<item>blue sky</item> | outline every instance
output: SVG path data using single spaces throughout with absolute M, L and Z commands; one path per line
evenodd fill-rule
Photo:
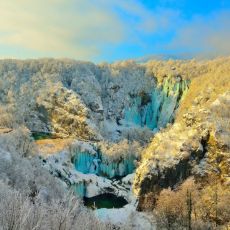
M 0 0 L 0 13 L 1 17 L 0 26 L 0 58 L 29 58 L 52 57 L 61 58 L 65 57 L 80 60 L 87 60 L 97 62 L 106 61 L 110 62 L 125 59 L 138 59 L 142 60 L 150 57 L 203 58 L 207 58 L 226 55 L 230 54 L 230 0 L 38 0 Z

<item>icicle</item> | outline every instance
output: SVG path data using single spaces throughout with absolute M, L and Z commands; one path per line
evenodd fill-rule
M 110 160 L 104 157 L 103 158 L 103 154 L 99 154 L 96 156 L 90 154 L 90 153 L 85 152 L 81 152 L 76 154 L 75 159 L 75 169 L 83 173 L 88 174 L 90 173 L 95 174 L 102 176 L 109 177 L 107 178 L 112 178 L 116 176 L 125 176 L 133 172 L 135 168 L 134 162 L 135 158 L 134 156 L 126 159 L 122 159 L 118 161 L 120 162 L 112 161 L 110 163 Z
M 86 193 L 86 187 L 84 181 L 82 181 L 74 185 L 74 192 L 80 197 L 84 197 Z
M 130 100 L 132 100 L 131 106 L 125 110 L 125 115 L 124 119 L 129 123 L 133 123 L 140 126 L 146 126 L 152 130 L 161 127 L 166 127 L 167 123 L 171 122 L 175 111 L 178 106 L 179 102 L 183 99 L 187 91 L 189 82 L 185 80 L 175 82 L 175 80 L 171 78 L 166 78 L 163 83 L 163 85 L 159 88 L 154 89 L 150 95 L 151 101 L 147 104 L 143 106 L 141 104 L 141 97 L 139 96 L 136 97 Z

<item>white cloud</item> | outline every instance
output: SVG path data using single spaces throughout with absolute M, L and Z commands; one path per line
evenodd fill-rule
M 1 31 L 0 43 L 3 44 L 22 47 L 36 51 L 50 53 L 51 56 L 65 56 L 85 59 L 91 57 L 99 52 L 98 47 L 102 42 L 113 43 L 121 42 L 124 38 L 124 27 L 122 22 L 117 15 L 111 11 L 108 11 L 102 1 L 97 1 L 98 5 L 95 1 L 83 0 L 38 0 L 2 0 L 0 3 L 0 13 L 1 17 L 0 24 L 0 33 Z
M 171 43 L 168 48 L 173 49 L 179 49 L 186 50 L 192 52 L 196 55 L 202 57 L 229 55 L 230 53 L 230 32 L 229 28 L 230 22 L 230 11 L 221 11 L 210 14 L 208 17 L 200 16 L 195 16 L 192 20 L 188 22 L 184 21 L 182 27 L 178 29 L 175 37 Z
M 136 0 L 64 0 L 0 0 L 0 13 L 1 17 L 0 24 L 0 44 L 17 48 L 18 47 L 33 51 L 38 53 L 56 57 L 71 57 L 79 59 L 91 59 L 101 54 L 104 45 L 114 45 L 125 43 L 133 43 L 138 44 L 142 43 L 139 35 L 153 33 L 160 28 L 161 30 L 168 25 L 169 11 L 164 11 L 152 12 L 145 7 Z

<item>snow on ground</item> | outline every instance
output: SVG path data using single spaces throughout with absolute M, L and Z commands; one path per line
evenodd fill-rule
M 156 228 L 155 224 L 151 222 L 150 216 L 146 213 L 141 212 L 137 212 L 136 209 L 135 205 L 132 203 L 127 205 L 122 208 L 116 209 L 105 209 L 107 208 L 98 209 L 94 211 L 96 216 L 102 221 L 108 223 L 108 222 L 119 226 L 124 226 L 125 228 L 129 228 L 135 230 L 155 230 Z

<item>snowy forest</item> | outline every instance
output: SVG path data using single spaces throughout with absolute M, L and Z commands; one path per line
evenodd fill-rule
M 134 61 L 122 61 L 111 64 L 106 63 L 96 64 L 68 59 L 0 60 L 0 230 L 30 230 L 113 229 L 228 229 L 230 225 L 230 85 L 229 77 L 230 58 L 218 58 L 211 60 L 172 60 L 164 61 L 152 60 L 141 63 Z

